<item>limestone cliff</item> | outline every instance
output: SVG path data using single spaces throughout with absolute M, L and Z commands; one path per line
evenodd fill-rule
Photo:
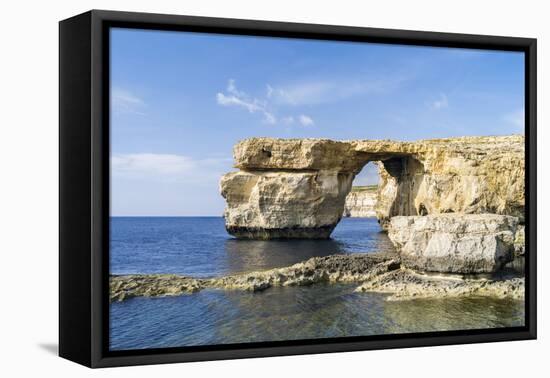
M 328 238 L 341 217 L 346 196 L 350 189 L 354 174 L 341 174 L 335 171 L 326 171 L 297 171 L 293 172 L 275 171 L 242 171 L 226 174 L 221 180 L 221 191 L 228 204 L 224 213 L 226 229 L 229 233 L 238 237 L 258 239 L 289 238 Z
M 375 217 L 376 213 L 375 208 L 378 194 L 377 193 L 378 189 L 376 185 L 372 186 L 353 186 L 351 191 L 346 197 L 343 216 L 346 217 Z
M 409 216 L 445 213 L 490 213 L 512 215 L 523 221 L 525 200 L 524 157 L 524 136 L 517 135 L 496 137 L 466 137 L 405 142 L 382 140 L 335 141 L 323 139 L 287 139 L 253 138 L 242 141 L 234 147 L 235 166 L 239 171 L 225 174 L 220 182 L 221 193 L 228 203 L 224 213 L 227 231 L 237 237 L 254 238 L 327 238 L 343 215 L 346 197 L 351 189 L 353 179 L 367 162 L 379 162 L 380 182 L 377 195 L 376 214 L 383 226 L 387 226 L 389 219 L 397 215 Z

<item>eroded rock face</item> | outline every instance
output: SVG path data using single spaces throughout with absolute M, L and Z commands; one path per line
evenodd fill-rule
M 515 236 L 517 225 L 517 217 L 493 214 L 440 214 L 424 216 L 398 216 L 392 218 L 388 230 L 388 236 L 400 252 L 403 266 L 417 270 L 456 273 L 473 273 L 494 272 L 513 259 Z
M 224 175 L 221 181 L 221 191 L 227 202 L 224 214 L 227 232 L 237 237 L 259 239 L 292 238 L 328 238 L 341 218 L 346 196 L 350 190 L 354 174 L 322 170 L 309 172 L 303 171 L 290 172 L 267 171 L 240 171 Z
M 379 150 L 396 151 L 396 156 L 380 159 L 379 168 L 380 175 L 379 194 L 376 208 L 377 216 L 384 228 L 392 216 L 403 215 L 419 215 L 449 213 L 491 213 L 517 216 L 523 223 L 525 198 L 524 136 L 504 136 L 502 137 L 469 137 L 427 140 L 415 142 L 404 142 L 379 146 Z M 374 150 L 372 141 L 357 141 L 355 149 Z
M 373 186 L 371 187 L 353 187 L 351 191 L 346 197 L 343 216 L 346 217 L 375 217 L 376 213 L 375 209 L 378 195 L 377 186 Z
M 238 237 L 267 239 L 285 237 L 327 238 L 342 216 L 346 197 L 350 191 L 353 179 L 367 162 L 378 162 L 380 169 L 380 182 L 377 196 L 376 215 L 384 228 L 392 217 L 401 215 L 408 216 L 447 213 L 491 213 L 517 216 L 522 222 L 524 215 L 524 136 L 504 136 L 499 137 L 469 137 L 402 142 L 382 140 L 337 141 L 317 139 L 288 139 L 254 138 L 242 141 L 234 147 L 235 167 L 241 171 L 227 174 L 221 179 L 221 192 L 227 202 L 225 214 L 227 231 Z

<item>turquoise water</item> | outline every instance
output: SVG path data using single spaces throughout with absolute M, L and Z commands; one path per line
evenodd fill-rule
M 251 342 L 386 334 L 448 330 L 522 326 L 524 321 L 524 306 L 522 301 L 481 298 L 464 298 L 387 302 L 384 294 L 368 293 L 354 293 L 355 285 L 327 285 L 322 284 L 305 287 L 272 288 L 263 292 L 253 293 L 212 289 L 177 297 L 155 298 L 135 298 L 110 304 L 110 349 L 118 350 Z M 225 231 L 222 218 L 212 217 L 117 217 L 111 219 L 111 274 L 142 273 L 173 273 L 202 277 L 287 266 L 314 256 L 321 256 L 339 253 L 364 253 L 393 250 L 391 243 L 373 218 L 344 218 L 334 231 L 332 240 L 247 241 L 233 239 Z

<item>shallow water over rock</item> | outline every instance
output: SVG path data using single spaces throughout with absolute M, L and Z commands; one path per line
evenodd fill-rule
M 374 293 L 354 293 L 356 285 L 320 284 L 315 286 L 274 288 L 258 293 L 237 291 L 209 290 L 177 297 L 153 298 L 137 298 L 111 304 L 111 341 L 110 346 L 113 350 L 201 345 L 354 336 L 451 330 L 522 326 L 524 317 L 523 301 L 487 298 L 472 298 L 422 299 L 399 302 L 389 302 L 385 300 L 386 295 Z

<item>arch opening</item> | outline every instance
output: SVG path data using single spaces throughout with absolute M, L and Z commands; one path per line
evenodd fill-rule
M 399 215 L 409 216 L 414 215 L 427 215 L 431 213 L 430 205 L 416 201 L 417 196 L 422 187 L 425 172 L 423 164 L 412 155 L 398 154 L 388 154 L 384 156 L 377 156 L 377 161 L 366 155 L 364 164 L 354 178 L 346 197 L 343 214 L 344 217 L 376 217 L 381 225 L 385 230 L 391 217 Z
M 347 194 L 345 202 L 343 215 L 344 217 L 363 218 L 372 218 L 376 217 L 376 206 L 378 195 L 378 187 L 380 180 L 379 171 L 377 162 L 367 162 L 361 169 L 359 173 L 355 175 L 353 179 L 350 192 Z

